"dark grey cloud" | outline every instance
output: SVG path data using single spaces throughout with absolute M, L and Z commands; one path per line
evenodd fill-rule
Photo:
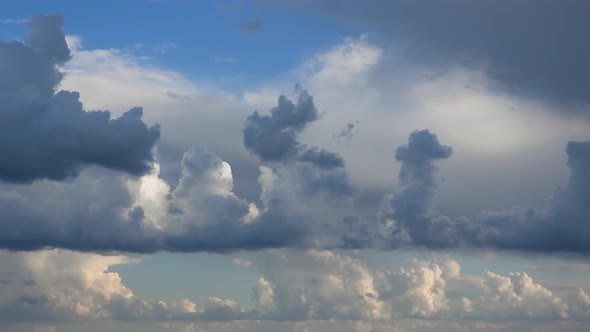
M 590 87 L 586 82 L 590 74 L 590 46 L 586 41 L 590 26 L 587 14 L 590 10 L 590 2 L 583 0 L 556 1 L 550 0 L 521 0 L 517 1 L 471 0 L 421 1 L 407 0 L 385 0 L 351 1 L 322 0 L 301 2 L 286 1 L 305 9 L 328 12 L 348 22 L 361 22 L 371 24 L 386 42 L 395 43 L 397 52 L 400 46 L 415 61 L 438 67 L 449 65 L 471 63 L 489 63 L 487 71 L 490 77 L 497 80 L 499 89 L 515 94 L 553 101 L 570 102 L 590 102 Z
M 396 159 L 402 163 L 397 191 L 386 200 L 390 209 L 385 218 L 393 227 L 393 237 L 389 239 L 391 247 L 410 245 L 421 246 L 433 248 L 472 247 L 535 252 L 561 252 L 583 254 L 590 253 L 590 156 L 590 142 L 569 142 L 566 149 L 570 174 L 569 181 L 564 187 L 557 189 L 543 208 L 515 207 L 502 211 L 485 212 L 476 218 L 437 216 L 432 214 L 432 199 L 436 189 L 435 173 L 437 169 L 435 164 L 437 160 L 448 158 L 451 153 L 451 148 L 439 144 L 436 136 L 427 131 L 420 131 L 412 134 L 408 145 L 399 148 L 396 152 Z
M 436 136 L 427 130 L 415 131 L 410 135 L 408 144 L 400 147 L 396 150 L 395 158 L 402 163 L 397 184 L 397 193 L 390 202 L 393 212 L 390 217 L 398 223 L 394 232 L 397 236 L 402 231 L 407 231 L 413 241 L 420 241 L 425 232 L 425 226 L 429 225 L 430 220 L 426 216 L 428 215 L 429 203 L 432 199 L 436 185 L 433 174 L 436 169 L 435 160 L 448 158 L 452 153 L 452 148 L 440 144 Z
M 265 27 L 263 23 L 259 21 L 255 20 L 253 20 L 244 23 L 240 25 L 240 31 L 247 33 L 258 33 L 264 31 Z
M 293 103 L 283 95 L 279 97 L 277 107 L 272 108 L 269 115 L 265 115 L 255 112 L 247 118 L 243 133 L 245 147 L 251 152 L 258 156 L 262 161 L 276 171 L 283 172 L 285 177 L 298 177 L 288 181 L 298 181 L 301 188 L 302 194 L 312 196 L 320 193 L 334 195 L 350 195 L 354 191 L 349 181 L 344 161 L 338 154 L 313 146 L 307 146 L 299 141 L 299 134 L 311 123 L 319 119 L 319 113 L 314 103 L 313 98 L 308 92 L 297 85 L 296 90 L 298 94 L 297 102 Z
M 56 68 L 72 58 L 62 29 L 63 19 L 58 15 L 33 16 L 27 24 L 30 32 L 27 44 L 15 41 L 0 43 L 0 150 L 4 159 L 0 166 L 0 180 L 24 183 L 43 178 L 61 180 L 77 176 L 81 169 L 88 165 L 97 165 L 138 175 L 148 172 L 154 159 L 151 151 L 159 137 L 159 126 L 148 127 L 142 121 L 142 108 L 134 108 L 117 118 L 111 118 L 109 111 L 85 111 L 77 92 L 55 90 L 64 75 Z
M 233 178 L 230 166 L 203 146 L 195 146 L 183 154 L 180 168 L 163 175 L 167 178 L 179 177 L 171 188 L 149 187 L 150 196 L 161 194 L 157 200 L 145 202 L 138 199 L 137 185 L 130 184 L 126 174 L 98 167 L 83 169 L 77 178 L 71 181 L 57 182 L 41 180 L 28 185 L 9 183 L 0 184 L 0 209 L 4 216 L 0 222 L 0 248 L 15 250 L 36 250 L 46 248 L 62 248 L 80 251 L 99 251 L 151 252 L 160 251 L 189 252 L 226 252 L 285 247 L 358 247 L 358 236 L 344 235 L 349 229 L 358 228 L 359 218 L 354 215 L 353 195 L 355 191 L 349 180 L 342 159 L 334 153 L 299 143 L 297 135 L 310 120 L 317 118 L 317 111 L 306 92 L 300 91 L 299 102 L 296 106 L 285 98 L 280 98 L 280 107 L 273 110 L 269 116 L 253 115 L 248 118 L 262 124 L 262 130 L 282 132 L 278 128 L 287 129 L 293 143 L 287 150 L 290 156 L 275 162 L 264 163 L 264 173 L 259 180 L 262 190 L 257 209 L 233 191 Z
M 318 119 L 319 113 L 313 102 L 313 98 L 297 84 L 298 96 L 296 104 L 281 94 L 278 100 L 278 105 L 270 110 L 270 115 L 262 115 L 256 111 L 247 118 L 243 133 L 244 146 L 251 152 L 256 155 L 264 162 L 289 162 L 294 159 L 304 162 L 311 163 L 320 168 L 326 169 L 344 167 L 344 161 L 338 154 L 315 147 L 309 147 L 299 141 L 298 136 L 310 123 Z
M 110 252 L 114 251 L 146 253 L 160 251 L 185 252 L 226 252 L 292 246 L 301 240 L 303 230 L 299 225 L 268 218 L 249 224 L 243 222 L 249 207 L 247 202 L 235 196 L 216 193 L 216 187 L 204 181 L 216 173 L 215 163 L 220 161 L 214 158 L 208 160 L 203 156 L 190 152 L 184 156 L 183 175 L 178 188 L 170 193 L 170 207 L 176 210 L 164 216 L 164 220 L 155 220 L 140 206 L 135 204 L 132 194 L 127 186 L 127 179 L 124 175 L 111 171 L 94 168 L 85 170 L 73 181 L 58 183 L 38 181 L 29 186 L 7 184 L 0 188 L 0 209 L 4 216 L 0 222 L 0 248 L 18 251 L 28 251 L 49 248 L 61 248 L 85 252 Z M 200 170 L 195 158 L 199 159 L 205 166 Z
M 256 111 L 247 118 L 243 133 L 244 144 L 247 149 L 259 157 L 262 161 L 279 161 L 285 158 L 295 156 L 303 148 L 302 144 L 298 141 L 297 136 L 307 125 L 318 118 L 319 114 L 313 102 L 313 98 L 304 90 L 299 94 L 296 104 L 283 95 L 279 97 L 277 106 L 270 110 L 270 115 L 262 115 Z
M 320 149 L 315 147 L 313 147 L 304 151 L 301 156 L 299 160 L 304 162 L 308 162 L 312 163 L 320 168 L 329 169 L 333 168 L 344 167 L 344 160 L 340 156 L 335 153 L 328 151 L 324 149 Z

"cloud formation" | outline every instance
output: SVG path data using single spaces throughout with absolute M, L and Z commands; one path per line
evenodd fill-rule
M 279 97 L 277 106 L 270 110 L 270 115 L 262 115 L 256 111 L 248 117 L 243 132 L 244 144 L 247 149 L 264 161 L 279 161 L 296 155 L 304 148 L 301 143 L 297 140 L 297 135 L 310 123 L 314 121 L 318 118 L 319 114 L 313 102 L 313 98 L 304 90 L 300 92 L 295 104 L 286 97 L 282 95 Z
M 438 323 L 461 320 L 465 321 L 508 322 L 521 320 L 538 321 L 550 319 L 561 321 L 572 320 L 589 321 L 590 297 L 587 289 L 570 287 L 554 291 L 524 272 L 510 272 L 503 274 L 487 271 L 470 274 L 461 273 L 461 264 L 453 260 L 439 261 L 411 261 L 399 266 L 379 270 L 372 268 L 359 258 L 331 251 L 273 251 L 257 254 L 253 266 L 262 274 L 252 287 L 256 308 L 247 308 L 234 300 L 212 296 L 199 301 L 185 298 L 175 302 L 139 298 L 124 283 L 119 274 L 109 269 L 115 265 L 140 263 L 127 257 L 119 255 L 106 256 L 61 250 L 49 250 L 37 252 L 21 253 L 0 251 L 0 262 L 5 268 L 0 275 L 5 282 L 0 285 L 0 323 L 41 321 L 45 322 L 100 321 L 197 322 L 267 321 L 274 322 L 307 322 L 316 320 L 338 322 L 356 321 L 366 324 L 390 324 L 407 319 L 427 319 Z M 22 281 L 35 280 L 27 286 Z
M 146 174 L 154 161 L 152 150 L 160 134 L 158 125 L 147 127 L 141 120 L 142 108 L 134 108 L 114 120 L 107 111 L 85 111 L 77 92 L 55 91 L 64 76 L 57 67 L 63 65 L 72 58 L 62 30 L 63 19 L 58 15 L 33 16 L 27 24 L 30 32 L 27 44 L 15 41 L 0 43 L 0 129 L 2 133 L 0 143 L 4 161 L 0 166 L 0 179 L 7 182 L 26 183 L 41 179 L 61 180 L 76 177 L 83 168 L 90 165 L 97 165 L 138 175 Z
M 305 9 L 330 13 L 345 20 L 360 21 L 373 25 L 380 33 L 380 38 L 387 43 L 396 45 L 417 62 L 440 68 L 456 65 L 483 65 L 490 77 L 499 83 L 497 87 L 508 93 L 556 102 L 588 102 L 590 94 L 585 80 L 590 74 L 590 67 L 586 60 L 590 55 L 590 47 L 584 42 L 586 33 L 590 28 L 590 24 L 584 15 L 590 8 L 590 4 L 582 0 L 577 0 L 558 3 L 550 0 L 499 1 L 480 1 L 458 0 L 427 2 L 418 2 L 410 0 L 372 0 L 359 3 L 352 1 L 339 2 L 326 0 L 321 1 L 293 2 Z
M 385 198 L 382 211 L 366 210 L 357 189 L 352 185 L 342 157 L 328 149 L 304 144 L 299 136 L 320 117 L 312 96 L 298 86 L 295 103 L 285 96 L 279 96 L 277 105 L 266 114 L 255 112 L 246 118 L 242 132 L 244 147 L 260 160 L 260 198 L 249 201 L 235 193 L 231 165 L 203 146 L 196 145 L 183 154 L 179 175 L 174 181 L 164 182 L 159 177 L 159 165 L 151 153 L 159 134 L 159 127 L 148 128 L 141 120 L 142 110 L 135 108 L 112 120 L 108 112 L 84 111 L 75 92 L 54 92 L 63 75 L 56 69 L 71 57 L 61 29 L 63 22 L 59 16 L 38 16 L 30 21 L 31 35 L 27 44 L 17 42 L 0 44 L 3 56 L 2 69 L 8 74 L 1 78 L 3 92 L 0 96 L 6 102 L 2 113 L 5 139 L 0 140 L 10 158 L 0 166 L 0 206 L 5 215 L 0 224 L 0 248 L 15 250 L 35 250 L 45 248 L 64 248 L 83 251 L 119 251 L 140 252 L 169 251 L 193 252 L 200 251 L 225 252 L 285 247 L 309 249 L 362 248 L 392 249 L 409 246 L 422 246 L 430 248 L 478 247 L 534 251 L 588 253 L 587 220 L 589 201 L 588 142 L 569 142 L 567 150 L 571 175 L 568 184 L 556 192 L 543 209 L 519 208 L 494 213 L 488 212 L 473 220 L 432 215 L 432 199 L 436 189 L 436 161 L 449 158 L 453 150 L 439 142 L 435 135 L 426 130 L 411 133 L 408 144 L 397 149 L 395 158 L 402 164 L 395 193 Z M 119 169 L 141 177 L 130 179 Z
M 288 134 L 293 144 L 286 147 L 294 156 L 264 166 L 259 181 L 263 190 L 259 206 L 236 195 L 233 190 L 233 174 L 229 164 L 203 146 L 194 146 L 184 153 L 181 163 L 181 173 L 176 186 L 172 187 L 159 178 L 159 163 L 153 163 L 155 170 L 139 178 L 131 179 L 119 172 L 95 167 L 85 169 L 72 181 L 39 180 L 29 185 L 7 183 L 0 185 L 0 206 L 6 215 L 0 224 L 0 247 L 13 250 L 36 250 L 46 248 L 62 248 L 81 251 L 116 251 L 139 252 L 170 251 L 192 252 L 199 251 L 225 252 L 283 247 L 329 247 L 345 245 L 347 229 L 356 223 L 352 203 L 345 209 L 338 207 L 341 202 L 350 201 L 353 190 L 339 156 L 323 149 L 305 146 L 298 141 L 297 130 Z M 297 108 L 285 97 L 280 98 L 282 107 L 274 117 L 255 114 L 248 119 L 261 119 L 264 132 L 276 130 L 265 126 L 270 120 L 272 125 L 301 129 L 309 119 L 315 119 L 317 112 L 309 95 L 303 90 L 299 98 L 305 105 Z M 309 112 L 302 120 L 299 112 Z M 309 206 L 310 210 L 301 210 L 302 205 Z M 120 118 L 127 119 L 128 112 Z
M 590 224 L 589 215 L 590 153 L 590 142 L 569 142 L 566 149 L 570 174 L 568 183 L 555 191 L 543 208 L 513 207 L 504 211 L 482 213 L 479 217 L 471 220 L 465 217 L 435 216 L 432 212 L 432 199 L 436 189 L 435 173 L 437 169 L 433 162 L 450 157 L 451 149 L 439 143 L 435 135 L 426 130 L 414 132 L 410 137 L 409 144 L 401 147 L 396 152 L 396 159 L 402 163 L 397 191 L 385 199 L 388 210 L 384 215 L 384 221 L 392 231 L 393 237 L 389 240 L 392 247 L 408 245 L 426 246 L 431 248 L 444 247 L 476 247 L 537 252 L 564 252 L 586 254 L 590 252 L 588 229 Z

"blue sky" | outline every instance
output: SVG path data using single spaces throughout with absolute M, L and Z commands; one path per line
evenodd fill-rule
M 524 0 L 520 3 L 454 0 L 415 2 L 402 0 L 336 1 L 179 1 L 26 1 L 7 1 L 0 18 L 0 213 L 0 330 L 12 332 L 127 331 L 355 331 L 587 331 L 590 327 L 589 236 L 590 135 L 587 34 L 590 24 L 581 13 L 590 9 L 586 3 Z
M 272 79 L 279 73 L 287 71 L 319 50 L 347 36 L 366 32 L 355 25 L 351 26 L 340 24 L 334 19 L 326 21 L 325 17 L 306 12 L 291 13 L 250 1 L 135 1 L 33 1 L 17 1 L 5 8 L 3 15 L 8 18 L 27 18 L 36 13 L 59 13 L 70 18 L 67 23 L 69 31 L 84 37 L 84 46 L 90 49 L 113 48 L 134 50 L 141 55 L 150 57 L 150 63 L 184 73 L 189 77 L 216 81 L 222 86 L 243 89 L 245 85 Z M 7 36 L 22 36 L 25 32 L 21 25 L 3 27 L 3 33 Z M 261 23 L 259 31 L 249 31 L 241 26 L 251 22 Z

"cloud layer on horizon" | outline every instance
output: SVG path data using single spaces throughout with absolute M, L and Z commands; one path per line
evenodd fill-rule
M 522 321 L 530 322 L 551 320 L 564 322 L 568 320 L 587 323 L 589 319 L 590 298 L 588 289 L 569 287 L 552 290 L 523 271 L 503 274 L 487 271 L 470 274 L 462 273 L 460 264 L 453 260 L 414 260 L 395 267 L 372 268 L 359 258 L 336 252 L 311 250 L 303 251 L 267 251 L 253 256 L 252 268 L 260 273 L 260 277 L 252 287 L 252 305 L 212 296 L 204 299 L 182 299 L 176 302 L 140 298 L 124 285 L 119 274 L 108 269 L 115 265 L 141 263 L 121 255 L 109 256 L 60 250 L 47 250 L 38 252 L 20 253 L 0 251 L 0 261 L 7 269 L 0 273 L 0 323 L 37 322 L 52 323 L 82 321 L 139 321 L 155 323 L 194 322 L 246 322 L 250 321 L 287 322 L 327 321 L 334 322 L 359 322 L 401 328 L 407 319 L 426 319 L 442 324 L 450 321 L 485 322 L 491 325 Z

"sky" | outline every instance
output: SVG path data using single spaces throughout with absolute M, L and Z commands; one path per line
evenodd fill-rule
M 590 3 L 585 1 L 411 0 L 242 0 L 194 1 L 182 0 L 76 1 L 6 0 L 0 20 L 0 330 L 10 332 L 147 332 L 286 331 L 301 332 L 590 331 L 590 108 L 588 31 Z

